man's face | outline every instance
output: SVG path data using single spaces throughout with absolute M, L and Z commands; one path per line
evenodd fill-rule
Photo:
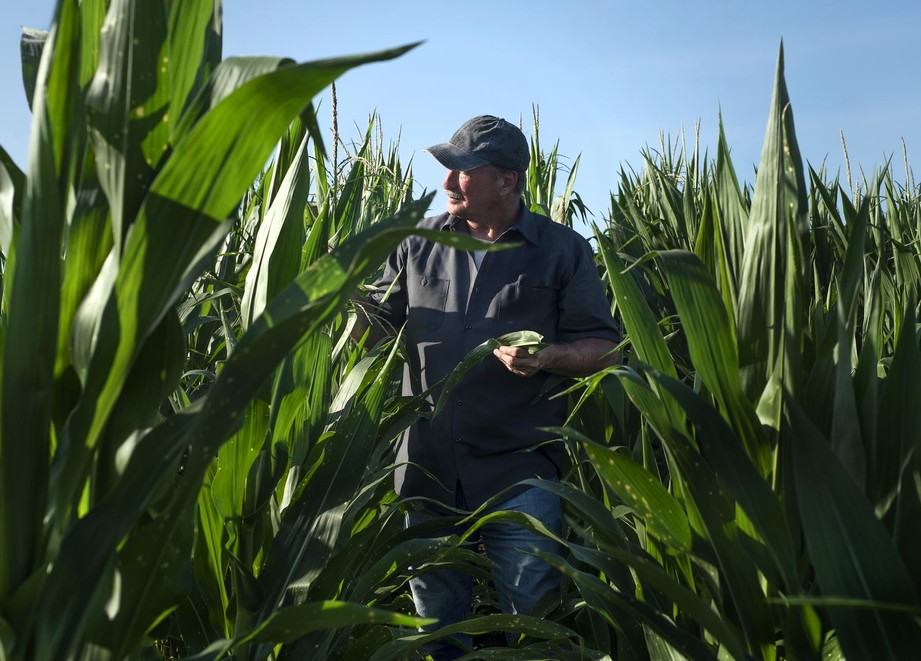
M 504 182 L 500 172 L 490 165 L 486 165 L 472 170 L 464 171 L 448 170 L 442 185 L 447 195 L 447 211 L 453 215 L 466 220 L 476 221 L 481 220 L 496 212 L 501 198 L 500 193 Z

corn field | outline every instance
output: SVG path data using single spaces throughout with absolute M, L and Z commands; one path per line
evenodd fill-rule
M 464 536 L 429 537 L 445 520 L 404 529 L 404 514 L 419 504 L 392 492 L 393 442 L 424 413 L 420 402 L 400 396 L 400 338 L 371 347 L 348 341 L 355 315 L 350 302 L 429 209 L 433 195 L 416 196 L 412 172 L 373 115 L 365 134 L 328 152 L 313 99 L 353 66 L 396 58 L 414 46 L 303 64 L 283 58 L 221 58 L 221 1 L 61 0 L 50 31 L 23 30 L 21 66 L 33 118 L 26 171 L 0 147 L 0 354 L 0 660 L 335 659 L 354 661 L 416 658 L 419 645 L 460 630 L 476 635 L 469 659 L 910 659 L 921 646 L 921 407 L 919 327 L 921 192 L 907 163 L 903 182 L 889 164 L 853 185 L 806 166 L 797 144 L 781 49 L 763 149 L 754 184 L 739 184 L 721 128 L 716 158 L 673 146 L 641 153 L 642 168 L 622 170 L 593 237 L 597 263 L 625 335 L 622 364 L 571 383 L 571 417 L 557 432 L 572 461 L 559 483 L 532 482 L 563 498 L 564 553 L 543 556 L 564 575 L 563 592 L 546 596 L 532 616 L 500 614 L 485 557 L 462 544 L 487 519 L 460 513 Z M 463 623 L 421 634 L 407 587 L 410 575 L 452 566 L 478 577 L 473 616 Z M 525 203 L 568 225 L 588 216 L 576 189 L 578 160 L 567 170 L 554 149 L 542 150 L 535 121 Z M 497 647 L 499 631 L 520 634 L 514 647 Z M 549 536 L 538 520 L 513 520 Z

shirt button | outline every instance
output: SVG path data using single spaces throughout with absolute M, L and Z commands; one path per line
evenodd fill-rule
M 457 400 L 457 406 L 463 406 L 463 400 Z
M 461 438 L 459 437 L 457 437 L 454 439 L 456 443 L 461 443 Z
M 471 324 L 467 324 L 466 326 L 465 324 L 465 330 L 470 330 L 472 329 L 472 325 Z

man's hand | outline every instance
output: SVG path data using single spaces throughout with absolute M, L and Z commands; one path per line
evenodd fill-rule
M 368 337 L 364 347 L 369 348 L 374 347 L 383 337 L 391 337 L 396 334 L 395 330 L 374 314 L 375 306 L 372 302 L 354 295 L 351 299 L 354 309 L 355 321 L 350 333 L 350 338 L 355 344 L 359 343 L 367 331 Z
M 541 351 L 532 353 L 525 347 L 500 346 L 493 350 L 493 354 L 504 364 L 509 371 L 520 376 L 528 377 L 532 376 L 542 369 L 540 357 L 542 353 Z
M 529 377 L 542 370 L 551 373 L 569 377 L 582 377 L 611 366 L 617 362 L 618 356 L 613 342 L 598 338 L 585 338 L 570 343 L 552 344 L 534 353 L 526 347 L 501 346 L 493 350 L 493 354 L 504 364 L 509 371 L 520 376 Z

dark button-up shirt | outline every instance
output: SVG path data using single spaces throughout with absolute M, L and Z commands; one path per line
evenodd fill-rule
M 404 373 L 404 394 L 415 395 L 439 383 L 479 344 L 513 331 L 528 330 L 542 334 L 546 343 L 570 342 L 584 338 L 621 339 L 587 241 L 577 232 L 523 208 L 518 220 L 496 241 L 518 243 L 518 247 L 486 253 L 478 270 L 472 254 L 417 236 L 407 238 L 389 258 L 382 276 L 376 283 L 381 314 L 396 327 L 404 325 L 409 360 Z M 548 373 L 542 372 L 528 379 L 511 373 L 496 357 L 490 355 L 467 373 L 452 394 L 449 404 L 435 419 L 418 421 L 405 433 L 398 446 L 397 491 L 405 496 L 428 496 L 453 505 L 456 484 L 461 483 L 469 507 L 474 508 L 505 487 L 533 476 L 549 477 L 558 474 L 564 453 L 558 443 L 535 446 L 554 437 L 538 428 L 563 424 L 566 413 L 566 397 L 549 398 L 560 389 L 541 395 Z M 447 213 L 421 221 L 420 227 L 448 232 L 469 232 L 466 222 Z

